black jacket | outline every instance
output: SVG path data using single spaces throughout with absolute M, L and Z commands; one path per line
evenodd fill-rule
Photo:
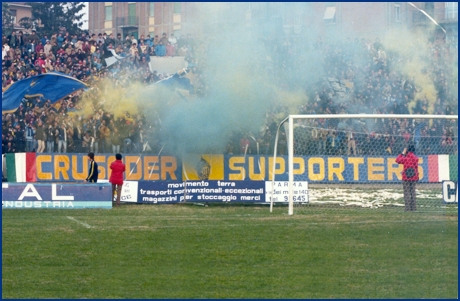
M 87 181 L 92 183 L 96 183 L 98 178 L 98 167 L 97 163 L 93 160 L 94 161 L 91 161 L 89 170 L 88 175 L 86 179 Z

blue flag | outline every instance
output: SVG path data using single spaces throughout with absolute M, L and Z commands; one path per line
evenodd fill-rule
M 167 78 L 166 78 L 154 83 L 154 85 L 163 86 L 167 87 L 171 89 L 176 89 L 176 88 L 185 90 L 192 91 L 193 87 L 194 86 L 190 83 L 190 79 L 184 77 L 189 71 L 189 69 L 185 68 L 184 68 L 173 75 Z
M 88 87 L 86 84 L 70 76 L 57 72 L 50 72 L 39 75 L 18 81 L 9 86 L 6 90 L 2 92 L 2 113 L 10 113 L 16 111 L 20 104 L 23 98 L 27 98 L 41 96 L 46 100 L 44 101 L 50 100 L 52 104 L 64 98 L 74 92 Z

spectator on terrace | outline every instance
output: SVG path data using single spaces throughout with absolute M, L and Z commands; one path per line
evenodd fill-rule
M 131 43 L 134 44 L 139 45 L 139 43 L 137 39 L 136 39 L 134 35 L 131 35 Z
M 74 45 L 75 48 L 78 48 L 78 46 L 77 46 L 81 40 L 79 40 L 76 34 L 70 36 L 70 41 L 72 45 Z M 66 35 L 68 34 L 67 32 Z
M 153 46 L 153 42 L 150 36 L 151 35 L 147 35 L 144 40 L 145 46 L 146 44 L 148 48 L 149 46 L 149 48 Z
M 13 135 L 14 131 L 12 128 L 10 132 L 9 130 L 8 133 L 6 135 L 6 140 L 7 142 L 11 142 L 14 147 L 16 148 L 17 146 L 16 141 Z
M 101 57 L 101 53 L 99 48 L 96 48 L 95 52 L 93 53 L 92 54 L 93 59 L 95 57 L 98 59 L 102 58 Z
M 166 33 L 163 33 L 161 38 L 159 42 L 160 42 L 164 45 L 166 46 L 169 41 L 167 37 Z
M 13 142 L 11 141 L 7 141 L 7 145 L 5 151 L 5 153 L 14 153 L 16 152 L 16 148 L 13 146 Z
M 8 45 L 12 48 L 15 48 L 20 45 L 18 45 L 18 41 L 16 37 L 17 37 L 16 35 L 16 31 L 13 30 L 10 35 L 9 35 L 7 39 L 8 39 L 9 43 Z
M 330 129 L 326 137 L 326 154 L 331 155 L 337 155 L 338 153 L 338 139 L 335 130 Z
M 47 142 L 46 151 L 51 153 L 54 152 L 55 146 L 55 137 L 57 134 L 57 129 L 54 128 L 52 124 L 49 124 L 47 129 L 46 132 L 46 138 Z
M 36 30 L 32 30 L 32 34 L 29 35 L 28 39 L 34 41 L 32 42 L 36 45 L 38 45 L 38 44 L 40 40 L 37 34 L 36 35 Z M 18 46 L 20 46 L 19 44 Z
M 135 52 L 138 52 L 138 48 L 136 43 L 134 41 L 131 45 L 130 50 L 129 48 L 129 52 L 131 56 L 135 56 Z
M 64 43 L 65 40 L 62 34 L 61 33 L 57 33 L 59 34 L 56 37 L 56 42 L 58 47 L 62 47 Z
M 91 53 L 91 46 L 90 42 L 86 41 L 84 41 L 81 47 L 82 52 L 86 54 L 84 55 L 87 55 Z
M 171 56 L 175 56 L 175 47 L 169 42 L 168 41 L 166 48 L 166 56 L 173 57 Z
M 141 38 L 140 43 L 138 49 L 141 52 L 139 53 L 144 53 L 142 52 L 147 51 L 148 47 L 147 46 Z
M 37 123 L 35 136 L 37 143 L 37 147 L 36 152 L 39 153 L 43 153 L 45 149 L 45 131 L 43 123 L 41 119 L 38 119 Z
M 446 126 L 443 132 L 442 140 L 441 144 L 443 151 L 444 154 L 450 154 L 454 153 L 454 142 L 453 144 L 454 139 L 454 135 L 453 128 L 450 126 Z
M 145 59 L 148 64 L 150 61 L 150 56 L 146 48 L 144 51 L 140 53 L 140 58 L 142 61 L 142 58 L 146 58 Z
M 58 152 L 59 153 L 66 153 L 67 151 L 67 131 L 66 127 L 64 123 L 61 123 L 59 127 L 57 128 Z
M 52 48 L 52 45 L 51 45 L 49 40 L 46 40 L 45 43 L 44 48 L 44 52 L 46 56 L 49 56 L 51 52 Z
M 109 36 L 105 38 L 105 45 L 107 46 L 111 44 L 114 45 L 115 43 L 115 41 L 113 33 L 111 33 L 108 35 Z
M 99 133 L 101 144 L 101 151 L 104 153 L 109 153 L 112 146 L 111 145 L 111 137 L 110 130 L 106 125 L 104 119 L 99 129 Z
M 122 142 L 122 138 L 116 126 L 111 130 L 111 134 L 112 152 L 115 153 L 119 153 L 120 151 L 120 146 Z
M 83 138 L 82 136 L 82 151 L 85 152 L 89 151 L 90 150 L 90 146 L 92 142 L 92 138 L 89 131 L 87 131 L 84 134 Z
M 153 48 L 157 46 L 156 45 L 160 44 L 159 43 L 160 39 L 158 35 L 155 35 L 152 40 L 152 46 Z
M 84 51 L 80 48 L 78 49 L 77 50 L 75 54 L 74 55 L 76 56 L 74 56 L 79 62 L 80 63 L 85 60 L 87 56 L 86 55 Z
M 30 123 L 26 125 L 25 130 L 26 149 L 25 150 L 26 152 L 30 152 L 34 151 L 34 146 L 35 142 L 34 140 L 35 132 L 35 128 L 32 123 L 31 121 Z
M 46 72 L 54 71 L 54 64 L 51 59 L 51 56 L 49 56 L 45 58 L 44 63 L 44 68 Z
M 158 45 L 155 48 L 155 52 L 156 56 L 164 57 L 166 54 L 166 48 L 162 42 L 161 40 Z
M 37 53 L 39 53 L 43 52 L 44 48 L 44 46 L 41 41 L 37 44 L 39 45 L 36 45 L 35 52 Z
M 100 43 L 104 44 L 105 41 L 103 37 L 102 33 L 98 33 L 97 37 L 95 41 L 96 45 L 100 45 L 98 44 Z
M 35 44 L 35 41 L 31 39 L 29 39 L 27 45 L 26 43 L 26 48 L 29 53 L 36 52 L 36 48 L 37 44 Z
M 120 47 L 118 46 L 123 46 L 123 41 L 121 33 L 118 33 L 116 39 L 114 39 L 114 43 L 113 43 L 115 48 Z
M 25 40 L 26 42 L 24 35 L 22 31 L 21 30 L 19 31 L 18 32 L 16 36 L 17 42 L 17 47 L 21 49 L 22 48 L 23 48 L 26 43 Z
M 358 155 L 357 154 L 356 147 L 356 138 L 354 132 L 353 134 L 353 129 L 351 129 L 346 132 L 347 144 L 347 154 L 348 156 L 351 154 L 351 150 L 354 156 Z
M 125 39 L 123 43 L 124 49 L 129 49 L 131 46 L 132 45 L 132 41 L 129 35 L 127 35 L 126 34 Z
M 175 34 L 171 33 L 170 38 L 168 40 L 169 44 L 170 42 L 171 44 L 175 49 L 177 45 L 177 40 L 174 35 Z
M 95 58 L 95 62 L 93 62 L 94 66 L 95 66 L 97 71 L 100 71 L 103 66 L 103 65 L 100 58 L 97 58 L 97 60 L 95 56 L 94 60 Z

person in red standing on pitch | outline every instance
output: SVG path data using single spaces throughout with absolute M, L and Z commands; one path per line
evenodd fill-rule
M 419 179 L 418 166 L 419 158 L 415 154 L 415 145 L 409 145 L 408 148 L 404 148 L 403 152 L 396 157 L 396 163 L 403 165 L 402 177 L 405 205 L 405 211 L 416 211 L 416 183 Z
M 109 181 L 112 185 L 112 202 L 114 198 L 115 191 L 117 192 L 116 205 L 116 206 L 120 206 L 121 192 L 124 178 L 123 175 L 126 169 L 125 165 L 122 161 L 122 155 L 118 153 L 114 156 L 116 157 L 116 161 L 112 162 L 110 166 L 111 172 L 112 170 L 111 175 Z

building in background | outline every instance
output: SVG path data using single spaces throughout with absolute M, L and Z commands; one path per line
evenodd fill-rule
M 32 10 L 31 6 L 26 4 L 26 2 L 6 2 L 7 4 L 12 17 L 12 29 L 17 30 L 21 30 L 24 32 L 28 32 L 25 28 L 20 25 L 19 22 L 22 18 L 27 17 L 31 18 L 32 16 Z
M 437 27 L 435 31 L 435 36 L 438 38 L 445 38 L 454 45 L 458 45 L 458 2 L 415 2 L 414 4 L 421 8 L 436 20 L 438 24 L 444 28 L 446 32 Z M 412 21 L 413 27 L 420 27 L 425 28 L 433 26 L 433 22 L 426 17 L 422 12 L 416 10 L 412 12 Z
M 89 30 L 93 33 L 103 32 L 126 35 L 161 35 L 164 31 L 168 34 L 203 34 L 219 32 L 222 27 L 238 28 L 238 24 L 257 30 L 261 30 L 263 34 L 277 36 L 281 34 L 306 36 L 313 34 L 324 36 L 344 36 L 374 38 L 388 30 L 406 27 L 411 28 L 435 28 L 434 23 L 422 13 L 406 2 L 221 2 L 217 3 L 195 2 L 89 2 Z M 434 30 L 435 36 L 440 38 L 444 34 L 448 39 L 457 43 L 458 31 L 458 2 L 412 2 L 419 8 L 425 11 L 446 29 L 446 34 L 439 28 Z
M 441 26 L 445 28 L 447 38 L 453 42 L 453 44 L 458 45 L 458 2 L 434 2 L 434 17 L 438 22 Z
M 160 34 L 164 32 L 173 33 L 182 31 L 189 15 L 187 8 L 194 5 L 194 3 L 167 2 L 89 2 L 88 15 L 88 28 L 91 33 L 101 33 L 106 32 L 107 34 L 114 33 L 114 35 L 120 33 L 124 36 L 129 35 L 133 35 L 137 38 L 141 35 L 147 35 Z

